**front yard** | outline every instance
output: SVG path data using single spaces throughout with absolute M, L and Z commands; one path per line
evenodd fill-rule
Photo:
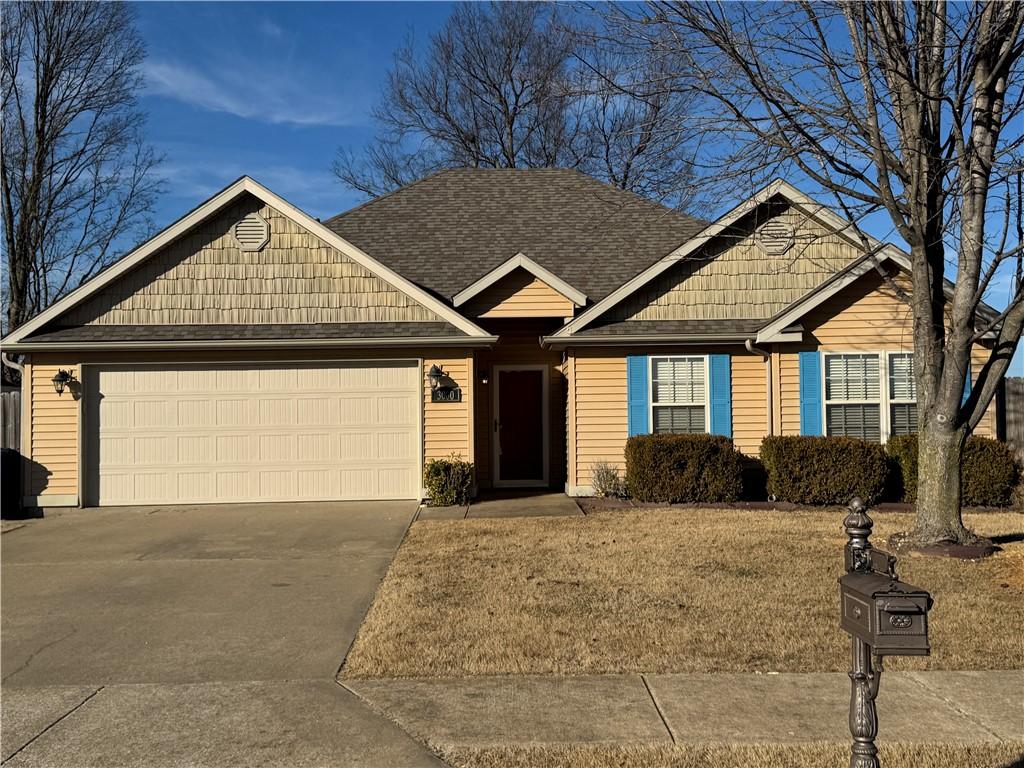
M 612 511 L 584 517 L 420 522 L 413 526 L 387 574 L 341 673 L 343 677 L 451 677 L 500 674 L 588 674 L 632 672 L 782 672 L 845 671 L 849 665 L 847 637 L 838 629 L 836 580 L 842 569 L 842 512 L 671 510 Z M 1024 517 L 1015 513 L 967 515 L 967 524 L 1001 542 L 1005 550 L 981 562 L 907 556 L 900 558 L 899 576 L 931 591 L 937 601 L 930 620 L 933 655 L 926 659 L 890 659 L 891 669 L 1010 669 L 1022 665 L 1020 630 L 1024 617 Z M 875 513 L 875 545 L 913 522 L 907 513 Z

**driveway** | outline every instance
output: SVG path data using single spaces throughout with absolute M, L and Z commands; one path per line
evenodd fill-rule
M 2 537 L 2 747 L 5 766 L 438 766 L 439 762 L 391 722 L 374 713 L 333 680 L 416 507 L 414 502 L 334 503 L 99 509 L 71 511 L 8 530 Z

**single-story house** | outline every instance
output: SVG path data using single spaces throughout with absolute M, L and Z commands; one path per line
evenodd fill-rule
M 651 432 L 706 432 L 731 436 L 740 451 L 755 457 L 766 434 L 851 435 L 877 441 L 915 430 L 911 311 L 899 293 L 910 290 L 907 256 L 892 246 L 871 242 L 871 256 L 846 221 L 780 180 L 713 222 L 702 221 L 569 170 L 451 170 L 438 173 L 321 223 L 246 176 L 236 181 L 3 340 L 3 352 L 23 355 L 25 503 L 37 506 L 420 498 L 424 461 L 456 454 L 473 461 L 477 488 L 548 487 L 588 495 L 595 462 L 621 465 L 628 436 Z M 994 406 L 977 431 L 994 434 L 998 415 Z M 978 345 L 974 376 L 988 352 Z

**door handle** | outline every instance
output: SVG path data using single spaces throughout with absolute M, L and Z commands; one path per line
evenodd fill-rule
M 499 428 L 499 423 L 497 419 L 494 419 L 494 432 L 498 434 Z

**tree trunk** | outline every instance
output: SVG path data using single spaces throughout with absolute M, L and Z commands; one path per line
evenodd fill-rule
M 924 547 L 947 543 L 966 545 L 979 543 L 980 539 L 964 526 L 961 515 L 961 459 L 967 436 L 967 428 L 930 423 L 922 426 L 918 434 L 918 477 L 916 525 L 907 538 L 907 543 L 913 546 Z

